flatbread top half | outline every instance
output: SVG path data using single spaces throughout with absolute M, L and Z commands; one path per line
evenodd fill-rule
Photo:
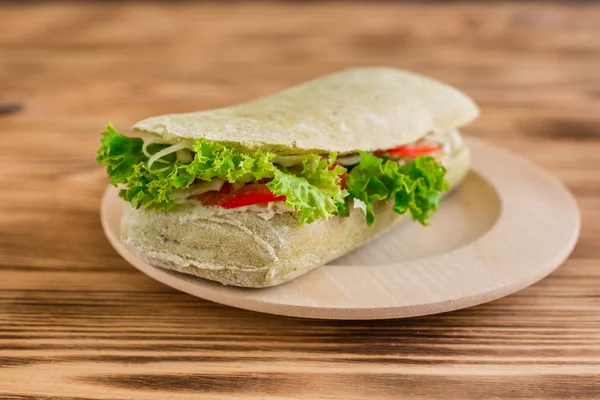
M 140 121 L 132 129 L 163 137 L 170 140 L 203 138 L 214 141 L 238 143 L 249 148 L 259 148 L 282 154 L 299 154 L 309 152 L 325 152 L 351 153 L 357 150 L 372 151 L 391 148 L 414 142 L 432 130 L 447 131 L 467 124 L 478 116 L 479 109 L 470 97 L 450 86 L 416 74 L 389 68 L 361 68 L 343 71 L 310 81 L 269 96 L 231 107 L 195 112 L 153 117 Z

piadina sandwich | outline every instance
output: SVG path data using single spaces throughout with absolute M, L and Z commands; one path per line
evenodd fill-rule
M 122 240 L 131 251 L 150 264 L 235 286 L 260 288 L 281 284 L 308 272 L 378 237 L 409 216 L 425 225 L 445 192 L 459 184 L 470 166 L 469 153 L 457 129 L 473 120 L 478 114 L 478 108 L 470 98 L 452 87 L 419 75 L 388 68 L 361 68 L 332 74 L 257 100 L 226 108 L 148 118 L 134 125 L 133 130 L 147 134 L 146 139 L 123 136 L 110 125 L 103 133 L 96 160 L 106 166 L 110 183 L 121 188 L 120 195 L 127 203 L 121 223 Z

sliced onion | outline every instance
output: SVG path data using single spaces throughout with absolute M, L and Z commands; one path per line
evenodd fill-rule
M 178 161 L 180 161 L 187 164 L 187 163 L 191 163 L 193 161 L 193 157 L 192 152 L 191 152 L 187 149 L 182 149 L 177 151 L 177 157 Z
M 176 200 L 180 200 L 184 199 L 204 193 L 210 191 L 219 191 L 222 187 L 225 181 L 221 179 L 214 179 L 207 182 L 201 182 L 190 185 L 188 188 L 174 192 L 172 195 L 172 199 Z
M 366 203 L 356 198 L 354 198 L 353 201 L 353 208 L 362 210 L 365 214 L 366 216 L 367 211 L 367 207 Z
M 278 155 L 280 156 L 276 156 L 273 160 L 273 163 L 281 165 L 285 167 L 287 167 L 299 164 L 305 159 L 306 155 Z
M 148 163 L 148 169 L 150 170 L 153 163 L 165 156 L 172 153 L 177 151 L 191 146 L 192 142 L 188 140 L 184 140 L 180 142 L 172 145 L 156 153 L 149 158 Z
M 170 144 L 163 139 L 154 137 L 150 137 L 152 138 L 145 139 L 142 147 L 142 151 L 145 156 L 151 159 L 152 155 L 148 150 L 148 147 L 151 145 L 156 143 L 161 144 Z M 165 163 L 169 163 L 165 160 L 157 160 L 158 162 Z
M 162 172 L 167 170 L 171 167 L 169 166 L 165 166 L 165 167 L 158 169 L 153 170 L 153 172 Z
M 341 165 L 344 166 L 348 166 L 358 164 L 360 161 L 360 155 L 358 154 L 354 154 L 356 155 L 351 155 L 347 156 L 339 157 L 336 159 L 336 163 Z

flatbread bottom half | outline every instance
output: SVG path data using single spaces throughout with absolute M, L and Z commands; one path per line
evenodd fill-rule
M 398 215 L 393 210 L 391 203 L 375 204 L 376 222 L 367 228 L 363 211 L 352 208 L 349 217 L 332 219 L 299 226 L 291 213 L 277 214 L 267 221 L 254 212 L 230 212 L 222 214 L 213 214 L 201 205 L 190 205 L 171 212 L 159 212 L 143 209 L 134 209 L 127 204 L 121 222 L 122 241 L 140 258 L 152 265 L 220 282 L 227 285 L 258 288 L 277 285 L 289 281 L 342 255 L 380 236 L 405 219 L 410 219 L 409 215 Z M 471 156 L 466 148 L 454 154 L 446 164 L 448 181 L 451 188 L 456 187 L 468 172 Z

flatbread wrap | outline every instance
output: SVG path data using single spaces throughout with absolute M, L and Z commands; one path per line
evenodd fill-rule
M 359 68 L 335 73 L 251 102 L 221 109 L 153 117 L 136 123 L 132 129 L 149 135 L 144 139 L 122 135 L 109 125 L 103 134 L 97 160 L 106 166 L 111 184 L 121 187 L 120 195 L 127 203 L 121 223 L 122 241 L 139 257 L 153 265 L 236 286 L 257 288 L 278 285 L 304 274 L 380 236 L 408 217 L 425 225 L 445 193 L 459 184 L 469 169 L 470 156 L 457 129 L 473 120 L 480 111 L 468 96 L 449 86 L 422 76 L 390 68 Z

